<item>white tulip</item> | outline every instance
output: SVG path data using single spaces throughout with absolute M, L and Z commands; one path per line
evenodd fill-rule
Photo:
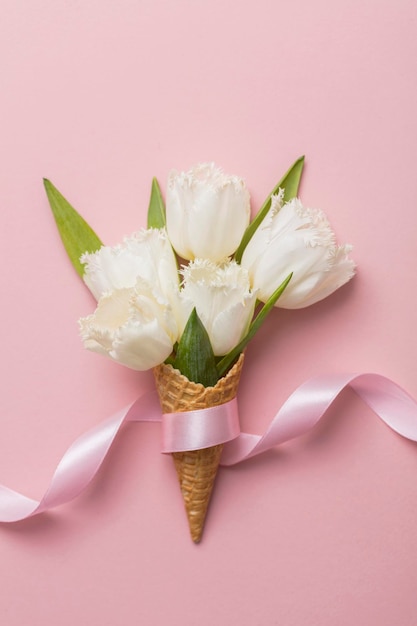
M 334 234 L 325 215 L 322 211 L 304 208 L 299 199 L 295 199 L 283 204 L 283 193 L 280 189 L 280 193 L 272 197 L 271 209 L 249 242 L 243 254 L 241 262 L 249 271 L 253 288 L 258 289 L 258 298 L 265 303 L 290 272 L 293 272 L 293 277 L 282 295 L 276 303 L 278 307 L 294 309 L 308 306 L 326 297 L 351 279 L 354 274 L 355 263 L 347 257 L 352 248 L 348 245 L 337 246 Z
M 224 260 L 235 252 L 241 240 L 250 218 L 250 197 L 244 182 L 241 178 L 224 174 L 214 163 L 197 165 L 187 172 L 171 172 L 169 177 L 166 201 L 166 215 L 168 235 L 176 252 L 184 259 L 206 258 L 216 262 Z
M 96 311 L 91 315 L 79 321 L 81 334 L 85 347 L 90 350 L 106 355 L 114 360 L 135 370 L 147 370 L 161 363 L 171 354 L 174 344 L 178 338 L 178 327 L 169 302 L 163 299 L 144 281 L 138 279 L 137 284 L 132 288 L 117 289 L 102 296 L 99 300 Z
M 206 259 L 197 259 L 182 270 L 184 280 L 181 294 L 184 310 L 184 324 L 194 307 L 208 333 L 215 356 L 225 355 L 237 345 L 246 334 L 253 316 L 256 299 L 256 293 L 250 290 L 249 276 L 246 270 L 233 261 L 218 265 Z
M 179 289 L 179 282 L 176 261 L 170 242 L 164 229 L 144 229 L 124 239 L 122 243 L 113 247 L 103 246 L 97 252 L 83 254 L 80 260 L 85 266 L 84 281 L 97 300 L 102 296 L 115 290 L 134 287 L 139 276 L 164 296 L 169 297 L 172 292 Z

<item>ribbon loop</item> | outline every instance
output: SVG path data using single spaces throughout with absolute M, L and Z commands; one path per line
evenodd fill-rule
M 237 404 L 236 397 L 230 401 L 221 405 L 185 412 L 162 414 L 162 452 L 167 453 L 197 450 L 228 442 L 238 437 L 240 432 Z

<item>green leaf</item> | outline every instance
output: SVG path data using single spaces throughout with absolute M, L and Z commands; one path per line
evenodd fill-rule
M 166 224 L 166 220 L 165 207 L 160 188 L 157 179 L 153 178 L 151 190 L 150 202 L 149 203 L 147 219 L 147 224 L 148 228 L 158 228 L 156 229 L 164 228 Z
M 244 251 L 250 240 L 269 211 L 271 204 L 271 197 L 278 192 L 279 188 L 284 188 L 284 201 L 286 202 L 297 196 L 299 186 L 304 164 L 304 155 L 295 161 L 295 162 L 277 184 L 268 196 L 260 210 L 253 220 L 246 229 L 241 242 L 235 254 L 235 259 L 239 264 Z
M 64 246 L 73 265 L 78 274 L 83 277 L 84 271 L 84 267 L 80 260 L 81 255 L 85 252 L 95 252 L 103 245 L 101 241 L 92 229 L 81 216 L 68 202 L 49 180 L 44 179 L 44 184 L 47 196 Z
M 217 369 L 220 377 L 224 376 L 246 346 L 260 328 L 266 317 L 286 288 L 292 277 L 293 273 L 290 273 L 287 277 L 281 284 L 264 305 L 252 323 L 247 334 L 235 348 L 234 348 L 217 363 Z
M 215 362 L 215 358 L 209 337 L 206 330 L 194 308 L 188 320 L 178 346 L 178 348 L 173 366 L 191 381 L 203 384 L 205 387 L 214 386 L 217 382 L 219 378 Z

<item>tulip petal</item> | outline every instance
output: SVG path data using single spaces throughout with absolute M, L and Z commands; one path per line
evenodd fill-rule
M 168 334 L 158 323 L 156 319 L 149 321 L 144 324 L 133 319 L 131 319 L 119 329 L 113 343 L 109 356 L 116 361 L 123 364 L 129 368 L 142 371 L 150 369 L 161 363 L 171 354 L 172 350 L 173 344 Z
M 181 271 L 184 277 L 181 298 L 185 309 L 195 308 L 208 333 L 215 355 L 220 356 L 231 350 L 242 338 L 247 331 L 253 315 L 257 294 L 250 289 L 248 271 L 233 261 L 217 264 L 205 259 L 197 259 Z
M 166 209 L 167 229 L 171 242 L 178 255 L 187 260 L 198 258 L 204 258 L 217 262 L 221 261 L 234 253 L 249 222 L 250 212 L 250 202 L 249 193 L 242 179 L 225 174 L 212 163 L 197 165 L 187 172 L 171 172 L 168 181 Z
M 168 302 L 160 298 L 145 281 L 138 280 L 137 284 L 133 288 L 116 290 L 100 298 L 95 312 L 86 318 L 80 319 L 80 331 L 85 347 L 90 350 L 106 355 L 124 365 L 136 370 L 147 370 L 163 362 L 171 353 L 178 336 L 178 329 L 175 317 Z
M 237 345 L 228 352 L 217 364 L 219 375 L 222 376 L 226 373 L 236 360 L 241 352 L 243 351 L 249 342 L 255 335 L 262 325 L 270 311 L 284 292 L 292 278 L 292 274 L 289 274 L 279 287 L 275 291 L 268 300 L 251 323 L 248 331 Z
M 304 165 L 304 155 L 296 160 L 286 173 L 280 180 L 266 199 L 260 210 L 254 219 L 249 225 L 244 233 L 242 240 L 235 254 L 236 261 L 240 263 L 244 252 L 249 242 L 267 215 L 271 207 L 271 200 L 274 195 L 278 194 L 280 189 L 284 189 L 284 200 L 288 201 L 297 196 Z
M 87 285 L 97 300 L 103 295 L 118 289 L 129 288 L 133 287 L 139 276 L 167 296 L 171 295 L 176 288 L 178 291 L 178 278 L 176 260 L 166 233 L 165 229 L 143 229 L 124 239 L 122 243 L 113 247 L 103 246 L 96 253 L 82 255 L 81 262 L 85 264 L 85 271 L 84 280 Z
M 326 297 L 353 277 L 355 264 L 348 257 L 351 246 L 337 246 L 335 236 L 326 217 L 322 211 L 304 208 L 299 199 L 294 199 L 280 207 L 278 198 L 272 197 L 271 208 L 261 227 L 257 229 L 245 250 L 241 262 L 249 271 L 252 286 L 259 291 L 258 298 L 265 303 L 289 270 L 294 274 L 291 283 L 276 305 L 283 308 L 301 308 L 314 303 Z

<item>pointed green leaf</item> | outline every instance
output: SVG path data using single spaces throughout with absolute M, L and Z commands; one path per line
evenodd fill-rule
M 258 213 L 246 229 L 241 242 L 235 254 L 236 261 L 240 263 L 244 251 L 247 245 L 261 223 L 269 211 L 271 204 L 271 196 L 278 193 L 279 188 L 284 188 L 284 201 L 286 202 L 297 196 L 299 186 L 304 164 L 304 155 L 295 161 L 295 162 L 277 184 L 269 195 Z
M 153 178 L 149 205 L 147 219 L 147 224 L 148 228 L 155 228 L 159 229 L 165 227 L 166 223 L 165 207 L 158 181 L 156 178 Z
M 217 363 L 217 369 L 220 377 L 224 376 L 233 364 L 239 355 L 254 336 L 259 329 L 266 318 L 267 315 L 273 307 L 286 288 L 291 279 L 293 274 L 291 272 L 281 284 L 264 305 L 252 323 L 247 334 L 235 348 L 234 348 Z
M 94 252 L 100 248 L 103 244 L 96 234 L 81 216 L 68 202 L 49 180 L 44 179 L 44 184 L 47 196 L 64 246 L 73 265 L 78 274 L 82 277 L 84 273 L 84 267 L 80 260 L 81 255 L 85 252 Z
M 203 384 L 205 387 L 214 386 L 217 382 L 219 378 L 217 371 L 214 355 L 209 337 L 206 330 L 194 308 L 188 320 L 179 344 L 175 360 L 173 366 L 191 381 Z

